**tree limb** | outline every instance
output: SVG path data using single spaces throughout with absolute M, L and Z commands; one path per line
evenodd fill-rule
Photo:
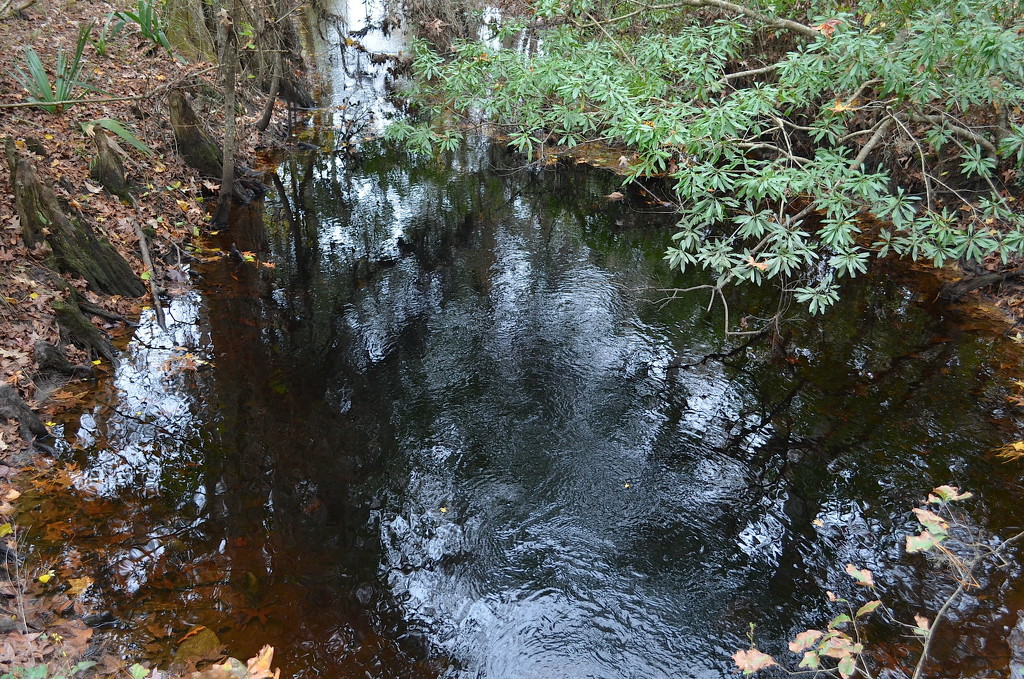
M 850 170 L 859 170 L 870 154 L 879 144 L 893 123 L 893 118 L 887 116 L 875 126 L 873 134 L 861 149 L 857 156 L 852 160 L 849 166 Z
M 997 157 L 998 153 L 994 144 L 983 136 L 969 129 L 953 123 L 949 120 L 948 116 L 942 115 L 920 114 L 914 113 L 910 115 L 910 120 L 914 122 L 925 122 L 938 125 L 945 125 L 954 135 L 962 140 L 975 143 L 982 147 L 990 157 Z
M 658 5 L 647 5 L 642 8 L 605 21 L 604 23 L 614 23 L 641 14 L 653 11 L 673 9 L 684 7 L 715 7 L 731 13 L 746 16 L 770 27 L 781 28 L 812 38 L 817 38 L 820 34 L 817 29 L 791 20 L 766 15 L 752 8 L 722 0 L 681 0 L 680 2 Z

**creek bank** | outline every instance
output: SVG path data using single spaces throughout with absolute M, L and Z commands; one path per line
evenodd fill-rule
M 93 633 L 113 622 L 105 612 L 90 611 L 83 602 L 95 576 L 70 556 L 63 564 L 38 564 L 18 524 L 24 495 L 45 496 L 68 491 L 66 464 L 53 460 L 50 429 L 73 416 L 111 376 L 141 314 L 189 290 L 190 265 L 198 258 L 217 259 L 227 254 L 204 249 L 199 240 L 209 229 L 209 211 L 219 186 L 205 177 L 221 174 L 193 169 L 178 153 L 192 146 L 176 138 L 169 120 L 168 93 L 184 93 L 196 101 L 207 124 L 216 127 L 222 118 L 217 70 L 201 60 L 190 64 L 159 51 L 129 24 L 117 39 L 110 35 L 101 53 L 97 42 L 85 46 L 83 79 L 103 93 L 76 90 L 82 101 L 53 114 L 25 104 L 27 96 L 11 69 L 0 70 L 0 138 L 4 138 L 5 171 L 0 171 L 0 381 L 0 546 L 7 581 L 0 583 L 0 672 L 43 663 L 54 673 L 67 673 L 79 657 L 102 660 L 93 671 L 102 675 L 125 671 L 124 662 L 103 655 L 101 636 Z M 56 64 L 58 52 L 73 48 L 83 25 L 102 26 L 112 9 L 135 10 L 134 4 L 41 0 L 0 21 L 0 43 L 13 58 L 10 65 L 26 68 L 22 48 L 33 47 L 43 65 Z M 275 146 L 288 136 L 285 122 L 276 119 L 263 134 L 246 134 L 237 155 L 250 158 L 258 145 Z M 308 100 L 290 55 L 288 72 L 274 91 Z M 249 91 L 241 99 L 246 121 L 273 109 L 258 93 Z M 235 198 L 247 202 L 259 197 L 259 180 L 247 176 L 236 188 Z M 109 122 L 114 121 L 127 135 L 107 133 Z

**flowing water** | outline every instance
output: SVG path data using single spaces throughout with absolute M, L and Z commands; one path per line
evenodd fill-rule
M 619 179 L 586 167 L 524 168 L 498 147 L 478 140 L 441 159 L 414 157 L 372 140 L 352 154 L 294 153 L 281 162 L 265 215 L 252 214 L 216 241 L 254 252 L 258 262 L 201 264 L 198 289 L 171 303 L 169 333 L 144 323 L 95 407 L 63 426 L 62 458 L 75 464 L 65 493 L 41 492 L 34 549 L 99 575 L 85 599 L 112 612 L 120 646 L 164 660 L 191 627 L 204 624 L 241 657 L 270 642 L 286 675 L 306 677 L 727 677 L 752 622 L 762 649 L 782 655 L 786 639 L 843 611 L 826 601 L 825 590 L 867 601 L 843 570 L 847 562 L 873 569 L 883 596 L 903 619 L 933 612 L 956 584 L 940 567 L 902 551 L 902 537 L 917 527 L 909 511 L 936 485 L 950 483 L 976 492 L 966 507 L 971 521 L 1004 537 L 1020 524 L 1019 466 L 994 462 L 990 450 L 1020 436 L 1015 407 L 1005 401 L 1021 359 L 990 329 L 933 303 L 935 282 L 897 267 L 848 285 L 838 306 L 823 318 L 796 318 L 777 339 L 724 337 L 722 309 L 691 293 L 665 304 L 658 289 L 703 282 L 670 274 L 660 259 L 674 220 L 644 193 L 606 202 Z M 1020 594 L 1015 564 L 985 574 L 984 587 L 955 607 L 940 635 L 934 676 L 1005 676 Z M 904 664 L 919 645 L 880 623 L 868 628 L 877 657 Z M 750 289 L 729 298 L 733 324 L 773 312 L 774 294 Z M 370 97 L 362 105 L 387 115 L 387 103 Z M 345 112 L 337 112 L 332 125 L 345 130 Z

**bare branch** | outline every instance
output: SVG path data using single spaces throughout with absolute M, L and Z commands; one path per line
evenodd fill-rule
M 860 169 L 863 164 L 871 153 L 879 144 L 893 123 L 893 119 L 887 116 L 874 127 L 874 133 L 864 145 L 856 157 L 851 162 L 849 166 L 850 171 Z
M 746 70 L 727 74 L 720 78 L 719 83 L 723 84 L 727 84 L 732 80 L 761 75 L 773 72 L 778 68 L 778 63 L 771 64 L 759 68 Z
M 945 125 L 955 136 L 964 141 L 972 142 L 977 144 L 983 148 L 990 157 L 998 157 L 997 149 L 993 143 L 979 134 L 967 128 L 953 123 L 948 116 L 944 115 L 919 114 L 915 113 L 910 116 L 911 121 L 916 122 L 925 122 L 937 125 Z

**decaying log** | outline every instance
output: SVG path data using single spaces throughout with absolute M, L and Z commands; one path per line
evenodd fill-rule
M 44 437 L 49 435 L 47 428 L 36 413 L 32 411 L 13 387 L 5 383 L 0 383 L 0 417 L 17 420 L 20 426 L 20 433 L 25 440 L 31 440 L 36 437 Z
M 81 219 L 70 219 L 59 204 L 52 188 L 41 181 L 32 161 L 17 155 L 12 141 L 7 139 L 6 151 L 18 213 L 22 229 L 22 238 L 27 246 L 34 249 L 44 244 L 50 248 L 49 258 L 58 270 L 84 278 L 92 289 L 103 294 L 115 294 L 134 297 L 143 295 L 146 289 L 129 265 L 108 241 L 98 239 L 91 227 Z
M 222 170 L 222 148 L 204 128 L 182 91 L 174 88 L 168 96 L 170 120 L 179 153 L 188 165 L 207 177 L 220 178 Z
M 90 177 L 101 184 L 108 192 L 126 201 L 130 201 L 131 197 L 122 162 L 112 145 L 106 132 L 100 129 L 96 129 L 94 137 L 97 153 L 90 164 Z
M 956 301 L 975 290 L 999 284 L 1006 281 L 1024 277 L 1024 266 L 1010 270 L 986 273 L 981 275 L 970 276 L 958 281 L 944 283 L 940 290 L 939 296 L 948 301 Z

